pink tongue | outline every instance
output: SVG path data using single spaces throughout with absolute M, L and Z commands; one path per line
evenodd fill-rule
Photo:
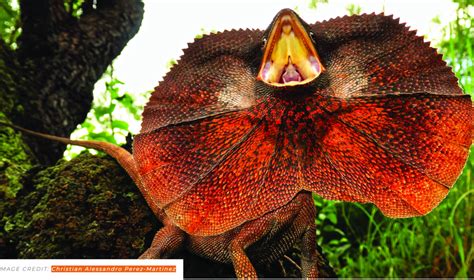
M 282 77 L 283 82 L 286 83 L 293 81 L 301 81 L 302 79 L 301 75 L 298 72 L 294 66 L 290 63 L 286 68 L 286 69 Z

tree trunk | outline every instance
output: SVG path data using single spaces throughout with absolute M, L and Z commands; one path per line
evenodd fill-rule
M 93 8 L 93 1 L 89 0 L 84 3 L 81 16 L 77 18 L 65 11 L 64 0 L 22 0 L 20 3 L 21 11 L 22 33 L 18 39 L 18 49 L 12 53 L 13 60 L 10 69 L 21 83 L 17 83 L 15 91 L 15 106 L 9 117 L 15 123 L 24 127 L 48 133 L 68 137 L 78 124 L 83 122 L 91 106 L 93 88 L 95 83 L 126 44 L 137 32 L 140 26 L 143 14 L 143 4 L 138 0 L 101 0 Z M 52 164 L 62 157 L 64 146 L 53 142 L 27 137 L 26 141 L 40 163 Z
M 69 162 L 60 159 L 65 149 L 64 145 L 38 138 L 24 137 L 5 126 L 0 126 L 0 247 L 0 258 L 136 258 L 146 249 L 160 224 L 154 216 L 130 179 L 114 160 L 107 157 L 84 154 Z M 78 124 L 82 123 L 91 107 L 93 86 L 107 67 L 139 29 L 143 14 L 143 5 L 140 0 L 108 0 L 84 0 L 81 17 L 77 18 L 66 11 L 63 0 L 20 0 L 22 33 L 17 42 L 19 48 L 12 50 L 0 39 L 0 121 L 9 122 L 34 130 L 56 135 L 68 137 Z M 184 258 L 186 277 L 235 277 L 231 265 L 218 264 L 182 251 L 176 258 Z M 300 277 L 300 272 L 290 259 L 299 264 L 299 250 L 294 248 L 278 261 L 258 269 L 264 277 Z M 321 257 L 322 276 L 335 276 L 325 259 Z

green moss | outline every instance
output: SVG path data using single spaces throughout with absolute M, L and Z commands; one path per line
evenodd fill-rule
M 21 181 L 22 175 L 31 168 L 32 164 L 31 157 L 27 154 L 28 149 L 23 142 L 20 134 L 15 132 L 13 129 L 0 125 L 0 195 L 1 201 L 12 198 L 21 187 Z M 10 57 L 10 50 L 6 49 L 4 45 L 0 44 L 0 73 L 2 73 L 0 81 L 0 122 L 9 122 L 9 116 L 14 109 L 16 97 L 15 94 L 18 80 L 13 77 L 9 65 L 5 63 L 5 59 Z M 4 203 L 0 202 L 0 213 L 2 213 Z
M 28 149 L 24 144 L 22 140 L 21 135 L 10 128 L 5 126 L 0 126 L 0 217 L 0 258 L 8 256 L 11 251 L 7 249 L 10 245 L 7 236 L 9 231 L 13 229 L 15 222 L 12 220 L 21 220 L 21 216 L 12 217 L 11 211 L 15 208 L 17 194 L 22 188 L 26 172 L 31 169 L 33 165 L 32 160 L 28 153 Z M 7 120 L 4 114 L 0 111 L 0 121 L 6 122 Z
M 0 84 L 0 112 L 8 116 L 13 110 L 16 99 L 16 91 L 18 79 L 15 78 L 12 73 L 14 73 L 10 65 L 4 61 L 11 59 L 11 51 L 2 44 L 0 44 L 0 71 L 1 75 Z
M 0 126 L 0 197 L 11 198 L 15 197 L 16 193 L 21 189 L 22 185 L 21 181 L 24 173 L 32 167 L 32 160 L 28 153 L 28 148 L 23 142 L 20 134 L 8 127 Z M 0 112 L 0 121 L 6 121 L 5 116 Z
M 117 163 L 109 158 L 83 154 L 69 162 L 63 161 L 38 173 L 32 180 L 31 186 L 17 194 L 16 212 L 10 216 L 6 228 L 10 243 L 14 244 L 15 257 L 22 258 L 135 258 L 143 251 L 158 227 L 157 221 L 149 209 L 136 187 Z

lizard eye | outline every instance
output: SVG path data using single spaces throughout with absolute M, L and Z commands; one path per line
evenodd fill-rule
M 263 38 L 262 41 L 262 49 L 265 49 L 267 43 L 267 39 L 265 38 Z

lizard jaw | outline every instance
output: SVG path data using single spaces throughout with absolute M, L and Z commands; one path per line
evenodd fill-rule
M 268 40 L 264 48 L 264 52 L 257 78 L 267 84 L 278 87 L 283 87 L 303 85 L 309 83 L 317 78 L 324 70 L 312 40 L 300 20 L 293 11 L 288 9 L 280 12 L 275 18 L 270 28 Z

